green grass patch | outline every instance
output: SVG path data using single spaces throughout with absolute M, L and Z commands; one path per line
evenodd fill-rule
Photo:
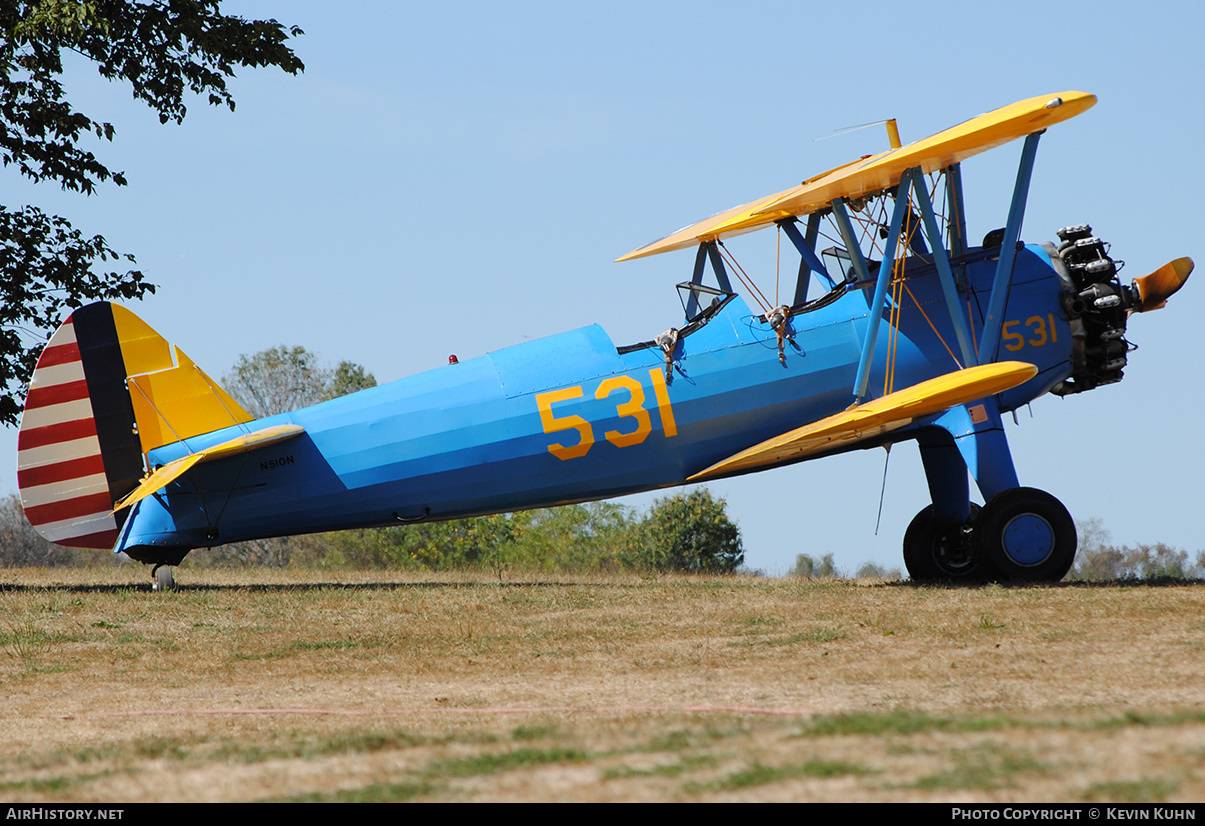
M 785 636 L 746 641 L 734 641 L 729 643 L 730 646 L 738 647 L 755 646 L 767 646 L 774 647 L 783 646 L 823 644 L 846 638 L 849 634 L 842 628 L 820 628 Z
M 1092 730 L 1101 730 L 1124 729 L 1132 726 L 1147 727 L 1161 727 L 1176 726 L 1194 723 L 1205 723 L 1205 711 L 1186 711 L 1169 714 L 1146 713 L 1133 710 L 1129 710 L 1120 716 L 1093 721 L 1089 726 Z
M 648 777 L 659 777 L 676 778 L 686 772 L 699 769 L 712 768 L 718 764 L 719 758 L 713 755 L 690 755 L 682 757 L 674 763 L 656 766 L 648 769 L 635 769 L 626 767 L 604 770 L 602 777 L 606 779 L 618 779 Z
M 819 716 L 803 722 L 797 735 L 802 737 L 855 736 L 889 734 L 909 735 L 923 732 L 970 733 L 1008 730 L 1017 728 L 1034 729 L 1064 729 L 1094 731 L 1108 731 L 1136 727 L 1171 727 L 1205 722 L 1205 711 L 1187 711 L 1169 714 L 1157 714 L 1128 711 L 1122 715 L 1090 720 L 1026 720 L 995 714 L 979 716 L 946 717 L 908 710 L 896 710 L 883 713 L 859 713 Z
M 1084 800 L 1090 802 L 1105 802 L 1134 803 L 1162 801 L 1178 789 L 1179 784 L 1175 781 L 1162 778 L 1142 778 L 1134 781 L 1112 781 L 1094 784 L 1085 791 Z
M 424 773 L 429 777 L 456 777 L 460 778 L 478 776 L 554 763 L 573 762 L 581 762 L 587 759 L 587 755 L 584 751 L 568 748 L 554 748 L 544 749 L 524 748 L 513 751 L 484 754 L 468 757 L 437 761 L 429 766 Z
M 675 730 L 652 740 L 648 745 L 647 750 L 652 751 L 666 751 L 677 752 L 690 747 L 698 742 L 695 735 L 685 730 Z
M 160 737 L 147 737 L 133 741 L 133 752 L 137 757 L 153 759 L 172 759 L 181 760 L 186 758 L 190 752 L 185 747 L 184 743 L 179 740 Z
M 331 792 L 317 792 L 299 796 L 274 799 L 264 802 L 307 803 L 378 803 L 405 802 L 437 791 L 440 787 L 427 782 L 413 783 L 379 783 L 353 789 L 343 789 Z
M 776 618 L 759 615 L 753 615 L 742 618 L 735 623 L 740 629 L 737 633 L 745 635 L 764 633 L 771 630 L 779 627 L 783 624 L 783 620 Z
M 990 744 L 986 744 L 975 749 L 954 751 L 949 754 L 954 768 L 922 778 L 911 786 L 915 788 L 928 791 L 943 790 L 965 790 L 972 789 L 985 790 L 1020 787 L 1019 776 L 1049 771 L 1049 766 L 1026 753 Z
M 0 781 L 0 791 L 9 792 L 29 792 L 43 794 L 57 794 L 64 793 L 78 786 L 106 777 L 110 772 L 87 775 L 80 775 L 60 776 L 45 778 L 33 778 L 17 781 Z
M 829 779 L 851 775 L 859 776 L 874 773 L 873 769 L 865 766 L 837 761 L 812 760 L 804 763 L 784 766 L 769 766 L 756 762 L 746 768 L 733 773 L 722 779 L 705 784 L 688 783 L 683 786 L 684 790 L 691 793 L 707 791 L 732 791 L 784 781 L 805 778 Z
M 389 731 L 385 732 L 352 732 L 317 738 L 310 736 L 288 735 L 285 742 L 250 746 L 235 741 L 225 740 L 216 748 L 211 756 L 215 759 L 225 762 L 257 763 L 272 759 L 312 759 L 341 754 L 366 754 L 389 750 L 401 750 L 434 742 L 429 738 L 420 737 L 405 731 Z
M 556 723 L 549 722 L 541 724 L 519 726 L 512 730 L 510 734 L 511 739 L 517 741 L 528 741 L 549 738 L 555 735 L 558 727 Z
M 981 615 L 977 624 L 977 627 L 981 629 L 999 629 L 1004 627 L 1003 624 L 996 620 L 991 612 L 986 612 Z
M 298 651 L 309 651 L 336 650 L 340 651 L 357 649 L 361 647 L 361 643 L 356 640 L 343 639 L 341 640 L 313 641 L 299 641 L 292 644 L 291 648 Z
M 726 738 L 748 734 L 748 729 L 741 725 L 721 727 L 714 722 L 709 722 L 700 730 L 688 730 L 680 729 L 656 736 L 640 751 L 648 752 L 665 751 L 676 752 L 691 748 L 708 746 Z
M 855 713 L 814 717 L 804 723 L 798 736 L 811 737 L 879 735 L 884 734 L 911 734 L 927 732 L 968 733 L 1000 730 L 1029 724 L 998 715 L 991 715 L 980 717 L 939 717 L 920 712 L 904 710 L 896 710 L 884 713 Z

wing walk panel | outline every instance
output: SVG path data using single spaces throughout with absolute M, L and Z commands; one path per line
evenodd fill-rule
M 742 451 L 690 477 L 688 481 L 695 482 L 804 458 L 809 455 L 853 444 L 908 425 L 917 419 L 1002 392 L 1025 382 L 1038 373 L 1036 365 L 1013 361 L 1007 361 L 964 369 L 928 380 L 791 431 Z

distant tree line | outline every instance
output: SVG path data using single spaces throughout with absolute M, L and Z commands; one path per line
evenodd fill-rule
M 1067 576 L 1067 581 L 1142 581 L 1205 580 L 1205 551 L 1197 551 L 1194 559 L 1187 551 L 1159 543 L 1142 543 L 1131 546 L 1120 546 L 1112 544 L 1110 535 L 1098 518 L 1077 523 L 1079 543 L 1075 564 Z M 791 576 L 811 579 L 840 578 L 845 575 L 834 564 L 833 553 L 817 557 L 807 554 L 798 554 Z M 854 578 L 897 580 L 903 578 L 899 569 L 887 569 L 873 563 L 866 563 L 856 570 Z
M 1130 546 L 1119 546 L 1112 544 L 1109 532 L 1103 528 L 1101 520 L 1095 518 L 1078 523 L 1079 543 L 1075 564 L 1066 579 L 1074 581 L 1155 580 L 1178 580 L 1205 579 L 1205 551 L 1198 550 L 1193 559 L 1186 550 L 1171 547 L 1163 543 L 1143 543 Z
M 53 567 L 72 566 L 83 560 L 84 554 L 72 549 L 59 546 L 45 540 L 27 521 L 18 494 L 11 493 L 0 500 L 0 567 Z
M 844 578 L 845 574 L 835 564 L 833 554 L 829 553 L 817 558 L 805 553 L 797 554 L 794 567 L 790 573 L 791 576 L 809 579 L 829 579 Z M 889 581 L 897 581 L 902 579 L 901 568 L 887 568 L 872 562 L 866 562 L 857 568 L 853 575 L 853 579 L 875 579 Z

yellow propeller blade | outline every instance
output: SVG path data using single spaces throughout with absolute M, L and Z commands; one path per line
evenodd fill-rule
M 1006 361 L 964 369 L 928 380 L 775 437 L 734 455 L 688 478 L 693 482 L 802 458 L 808 455 L 852 444 L 907 425 L 916 419 L 1001 392 L 1021 384 L 1037 374 L 1039 368 L 1029 363 Z
M 1194 268 L 1194 263 L 1190 257 L 1182 257 L 1172 261 L 1148 275 L 1133 280 L 1142 300 L 1141 313 L 1164 307 L 1167 299 L 1183 286 Z

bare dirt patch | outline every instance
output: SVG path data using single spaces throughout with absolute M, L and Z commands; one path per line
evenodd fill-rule
M 153 594 L 135 571 L 9 571 L 0 594 L 0 672 L 6 701 L 0 713 L 0 787 L 7 798 L 26 801 L 469 800 L 638 800 L 1195 801 L 1205 797 L 1205 585 L 943 589 L 894 584 L 735 578 L 613 578 L 498 579 L 184 569 L 179 593 Z

